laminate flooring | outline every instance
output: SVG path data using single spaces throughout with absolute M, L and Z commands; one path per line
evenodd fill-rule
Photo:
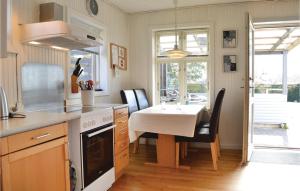
M 240 166 L 242 152 L 238 150 L 222 150 L 218 171 L 214 171 L 212 165 L 211 157 L 209 149 L 190 149 L 187 160 L 180 162 L 191 166 L 191 170 L 187 170 L 163 168 L 148 166 L 144 165 L 144 162 L 154 162 L 156 158 L 155 146 L 147 146 L 141 145 L 139 153 L 130 155 L 130 163 L 123 176 L 118 179 L 110 190 L 113 191 L 278 191 L 300 191 L 300 166 L 294 165 L 274 164 L 250 162 L 247 166 Z

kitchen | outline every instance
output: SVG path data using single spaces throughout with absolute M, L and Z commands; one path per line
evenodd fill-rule
M 117 76 L 108 63 L 108 57 L 109 42 L 128 47 L 128 28 L 126 20 L 126 15 L 114 7 L 104 2 L 97 3 L 97 10 L 92 9 L 94 1 L 69 1 L 44 3 L 43 1 L 1 0 L 1 57 L 0 61 L 2 109 L 1 117 L 1 184 L 0 189 L 6 190 L 107 190 L 122 173 L 121 171 L 128 165 L 128 135 L 118 135 L 119 129 L 122 129 L 128 118 L 126 105 L 109 103 L 120 103 L 119 90 L 128 86 L 128 71 L 119 71 Z M 36 42 L 41 41 L 52 35 L 58 39 L 51 38 L 48 42 Z M 90 31 L 94 30 L 94 33 L 81 29 L 88 26 Z M 84 165 L 85 172 L 81 172 L 81 165 Z M 83 97 L 81 102 L 81 92 L 87 93 Z M 96 147 L 101 148 L 100 152 L 95 152 Z M 37 177 L 29 180 L 23 177 Z M 89 106 L 81 108 L 82 103 Z M 79 51 L 85 48 L 90 51 Z M 20 156 L 12 160 L 12 156 Z M 31 169 L 24 169 L 25 165 Z M 21 177 L 15 175 L 20 172 Z M 72 81 L 75 76 L 76 80 Z
M 0 113 L 0 191 L 27 191 L 44 190 L 71 191 L 168 190 L 178 191 L 191 190 L 269 190 L 298 190 L 299 166 L 281 166 L 277 164 L 251 163 L 249 155 L 252 146 L 247 140 L 249 114 L 246 105 L 250 78 L 249 74 L 252 15 L 255 21 L 275 22 L 276 18 L 284 23 L 289 19 L 299 25 L 299 0 L 217 0 L 213 1 L 201 0 L 155 0 L 151 1 L 133 0 L 1 0 L 0 15 Z

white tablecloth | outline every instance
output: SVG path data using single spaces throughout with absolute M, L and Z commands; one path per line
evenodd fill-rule
M 189 137 L 193 137 L 196 123 L 202 118 L 203 113 L 207 113 L 202 111 L 206 111 L 205 105 L 159 105 L 157 106 L 149 107 L 149 108 L 132 113 L 129 119 L 129 132 L 130 142 L 134 142 L 142 133 L 147 132 L 157 133 L 159 134 L 176 135 Z

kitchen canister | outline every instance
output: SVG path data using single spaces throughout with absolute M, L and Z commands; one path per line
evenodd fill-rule
M 82 105 L 85 106 L 93 106 L 95 101 L 94 100 L 94 90 L 81 90 L 81 95 Z

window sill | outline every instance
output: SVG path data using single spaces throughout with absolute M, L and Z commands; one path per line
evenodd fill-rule
M 108 96 L 111 94 L 107 91 L 95 91 L 94 96 L 97 97 L 101 97 Z

